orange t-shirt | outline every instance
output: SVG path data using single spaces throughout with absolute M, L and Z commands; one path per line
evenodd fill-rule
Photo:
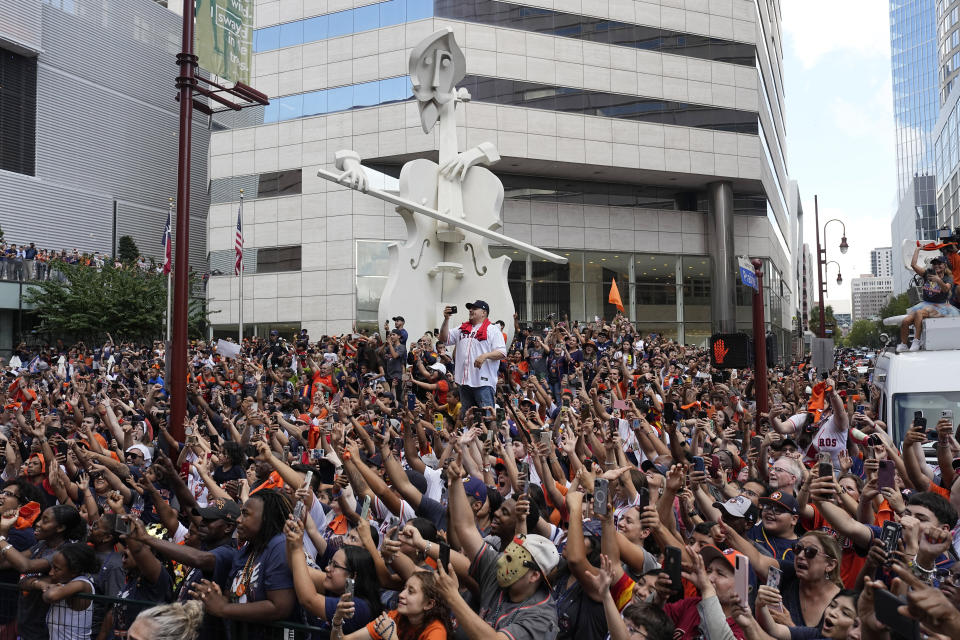
M 396 626 L 396 632 L 390 635 L 398 640 L 446 640 L 447 636 L 446 630 L 443 624 L 437 619 L 432 620 L 423 627 L 419 629 L 411 627 L 409 623 L 401 619 L 397 609 L 387 613 L 388 617 L 393 620 Z M 377 623 L 375 619 L 366 626 L 366 631 L 369 633 L 372 640 L 383 640 L 382 636 L 377 632 Z
M 837 539 L 841 546 L 841 557 L 840 576 L 845 588 L 852 589 L 856 583 L 857 579 L 866 559 L 856 553 L 850 540 L 837 534 L 832 528 L 815 505 L 811 505 L 814 511 L 814 517 L 810 520 L 802 519 L 800 524 L 809 531 L 821 530 L 831 534 Z
M 945 498 L 950 499 L 950 490 L 939 486 L 932 482 L 931 482 L 927 490 L 935 493 Z

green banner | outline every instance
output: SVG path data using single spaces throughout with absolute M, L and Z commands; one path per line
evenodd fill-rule
M 228 81 L 249 84 L 252 56 L 252 40 L 253 0 L 196 0 L 195 52 L 199 57 L 199 66 Z

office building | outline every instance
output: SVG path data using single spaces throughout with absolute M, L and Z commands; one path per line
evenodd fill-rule
M 549 313 L 566 313 L 581 321 L 614 314 L 605 294 L 616 277 L 628 314 L 643 330 L 702 344 L 715 329 L 751 329 L 750 296 L 736 281 L 735 255 L 763 258 L 769 327 L 780 338 L 779 353 L 787 353 L 796 300 L 792 228 L 796 207 L 788 204 L 779 1 L 731 0 L 678 8 L 675 2 L 552 3 L 481 0 L 391 0 L 379 3 L 256 2 L 253 87 L 273 97 L 268 109 L 218 118 L 211 142 L 211 202 L 208 231 L 211 271 L 231 272 L 238 189 L 245 188 L 244 236 L 250 251 L 244 319 L 251 331 L 307 329 L 312 337 L 373 326 L 388 267 L 388 244 L 405 240 L 405 227 L 391 206 L 317 178 L 317 168 L 331 169 L 336 150 L 355 149 L 378 182 L 392 189 L 402 163 L 416 157 L 437 158 L 435 135 L 423 135 L 408 76 L 408 51 L 438 28 L 450 26 L 466 56 L 470 102 L 460 108 L 464 145 L 493 141 L 503 159 L 491 168 L 504 183 L 503 233 L 568 257 L 567 266 L 544 262 L 503 247 L 493 253 L 510 256 L 509 281 L 521 322 L 544 323 Z M 216 333 L 235 334 L 238 320 L 238 277 L 212 276 L 208 292 Z
M 892 277 L 893 263 L 893 253 L 891 247 L 882 247 L 871 250 L 871 274 L 878 277 Z
M 933 150 L 934 132 L 942 88 L 938 50 L 940 44 L 936 0 L 890 0 L 892 88 L 896 138 L 898 207 L 891 225 L 891 244 L 894 256 L 901 254 L 903 244 L 934 237 L 937 224 L 935 161 Z M 910 276 L 897 260 L 893 260 L 892 267 L 898 293 L 905 290 Z
M 133 237 L 142 253 L 159 259 L 169 197 L 176 196 L 178 108 L 175 98 L 176 54 L 179 50 L 181 18 L 150 0 L 18 0 L 0 4 L 0 166 L 0 222 L 6 241 L 21 244 L 34 242 L 39 248 L 111 254 L 117 239 L 126 234 Z M 205 269 L 207 196 L 206 171 L 208 148 L 207 117 L 194 118 L 192 208 L 190 247 L 192 264 L 199 270 Z M 0 355 L 8 351 L 12 341 L 23 329 L 19 285 L 0 282 Z
M 871 274 L 862 274 L 857 278 L 853 278 L 851 282 L 852 304 L 851 318 L 853 323 L 860 319 L 878 319 L 881 311 L 893 295 L 893 279 L 889 277 L 878 277 Z
M 935 161 L 937 181 L 937 224 L 955 226 L 960 222 L 960 143 L 957 109 L 960 98 L 960 83 L 955 82 L 960 69 L 960 0 L 937 0 L 937 27 L 940 44 L 939 53 L 941 91 L 942 101 L 933 133 L 935 144 Z

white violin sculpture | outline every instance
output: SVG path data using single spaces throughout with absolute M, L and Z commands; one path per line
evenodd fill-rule
M 456 104 L 469 100 L 468 91 L 454 87 L 466 74 L 465 58 L 450 29 L 444 28 L 431 35 L 411 50 L 409 70 L 425 134 L 440 122 L 439 164 L 421 158 L 406 163 L 401 170 L 399 195 L 369 187 L 358 153 L 348 150 L 337 151 L 334 164 L 342 173 L 319 170 L 317 176 L 354 188 L 395 205 L 407 227 L 407 240 L 401 245 L 393 244 L 389 246 L 390 272 L 378 309 L 378 327 L 395 315 L 403 316 L 412 338 L 439 325 L 445 305 L 458 306 L 458 316 L 466 320 L 465 302 L 482 299 L 489 303 L 491 320 L 504 319 L 508 335 L 507 344 L 512 340 L 514 306 L 506 278 L 511 260 L 507 256 L 490 257 L 489 240 L 562 264 L 567 259 L 498 233 L 504 190 L 499 178 L 479 164 L 492 165 L 500 159 L 495 146 L 487 141 L 462 153 L 457 150 Z

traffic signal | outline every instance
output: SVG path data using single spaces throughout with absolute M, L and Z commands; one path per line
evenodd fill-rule
M 742 333 L 730 333 L 726 334 L 713 334 L 710 339 L 710 351 L 711 365 L 719 369 L 741 369 L 748 368 L 750 364 L 751 338 L 746 334 Z

